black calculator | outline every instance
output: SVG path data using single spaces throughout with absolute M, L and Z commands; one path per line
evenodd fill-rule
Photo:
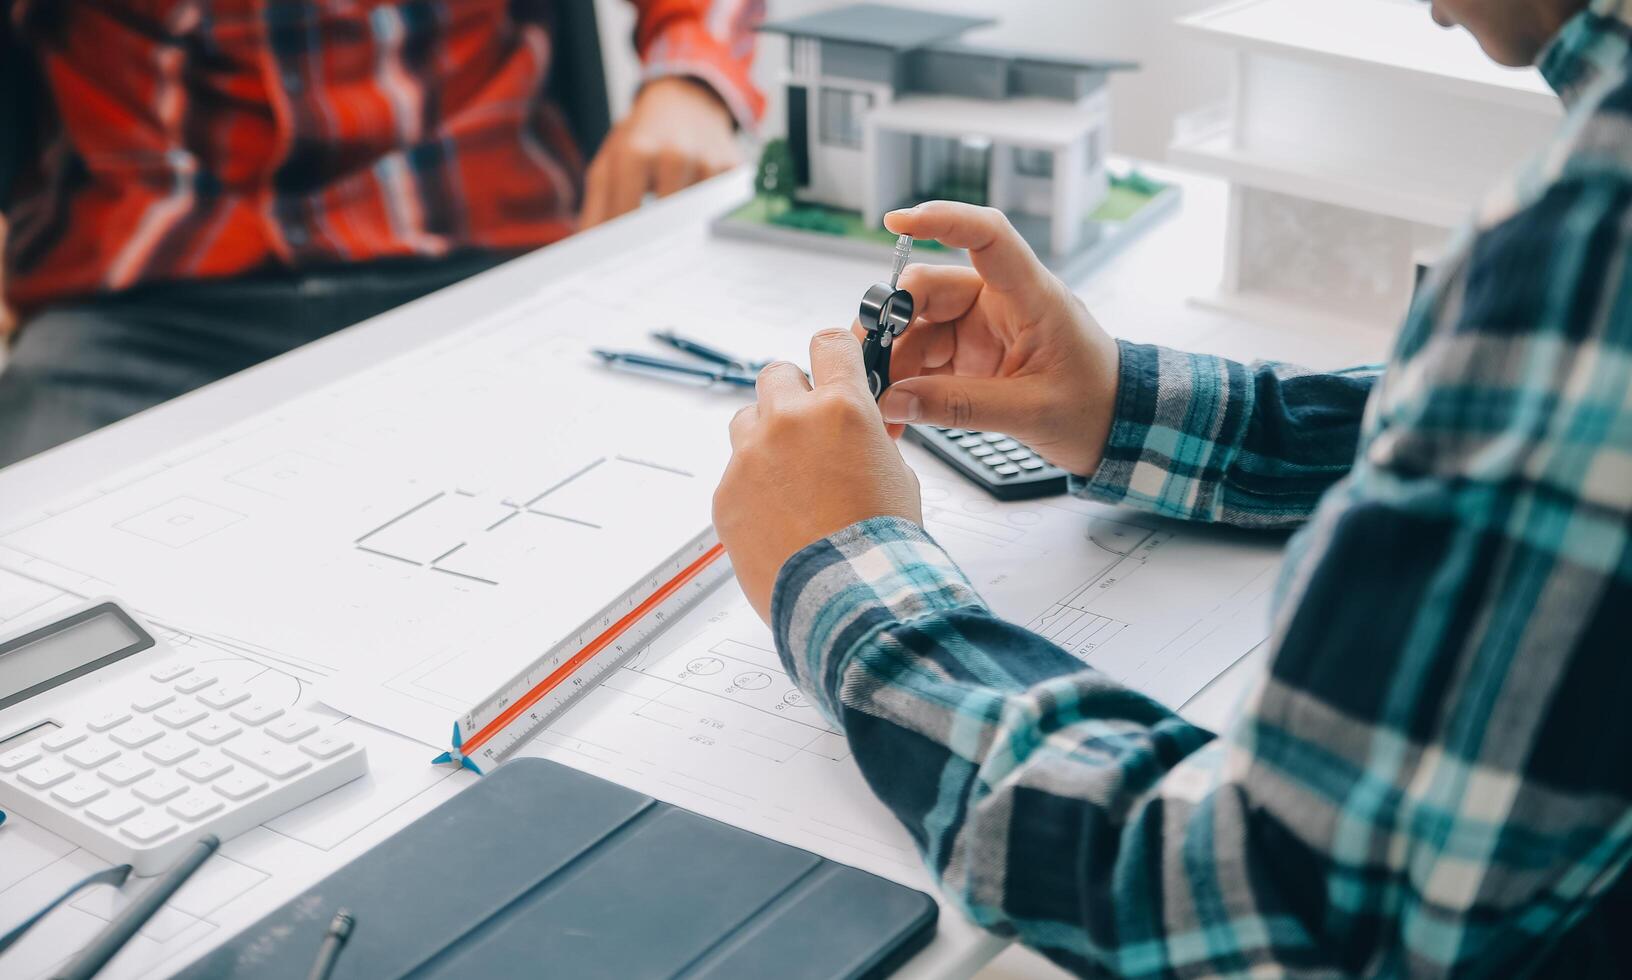
M 1056 495 L 1067 492 L 1068 473 L 1049 464 L 1025 446 L 1005 435 L 972 430 L 933 426 L 909 425 L 906 435 L 949 464 L 966 478 L 1000 500 L 1010 501 Z

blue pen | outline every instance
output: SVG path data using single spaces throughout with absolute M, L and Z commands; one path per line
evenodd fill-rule
M 652 332 L 653 339 L 681 351 L 744 374 L 756 374 L 770 362 L 744 360 L 712 347 L 701 342 L 680 336 L 672 330 Z
M 614 368 L 634 371 L 677 380 L 683 378 L 699 381 L 707 385 L 720 384 L 742 387 L 754 387 L 757 381 L 754 376 L 733 370 L 708 368 L 632 352 L 619 352 L 596 349 L 592 352 L 609 366 Z

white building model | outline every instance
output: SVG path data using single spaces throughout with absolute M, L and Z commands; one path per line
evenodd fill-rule
M 762 30 L 790 38 L 790 62 L 786 78 L 788 142 L 795 170 L 796 201 L 858 212 L 865 222 L 876 225 L 888 210 L 933 199 L 959 200 L 1003 209 L 1041 256 L 1067 257 L 1094 243 L 1091 216 L 1107 195 L 1108 74 L 1135 64 L 991 50 L 959 41 L 962 34 L 991 21 L 877 4 L 858 4 L 764 25 Z

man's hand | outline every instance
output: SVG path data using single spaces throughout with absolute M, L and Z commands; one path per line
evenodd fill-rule
M 733 419 L 729 430 L 734 453 L 713 500 L 714 525 L 728 552 L 744 592 L 762 618 L 769 620 L 772 589 L 783 564 L 802 548 L 856 522 L 876 516 L 895 516 L 922 523 L 918 482 L 886 431 L 866 385 L 859 342 L 845 330 L 830 330 L 817 334 L 810 345 L 813 386 L 791 362 L 772 363 L 759 374 L 757 404 L 742 409 Z
M 628 116 L 613 128 L 587 171 L 584 202 L 579 227 L 588 228 L 638 208 L 648 190 L 662 197 L 734 167 L 740 160 L 733 117 L 718 96 L 700 82 L 678 77 L 656 79 L 642 87 Z
M 900 424 L 913 422 L 1003 432 L 1027 444 L 1054 465 L 1083 476 L 1094 473 L 1110 433 L 1118 385 L 1119 352 L 1115 341 L 1101 329 L 1077 297 L 1042 265 L 1006 218 L 996 210 L 940 201 L 886 215 L 889 231 L 969 249 L 974 269 L 914 264 L 904 273 L 900 285 L 912 293 L 918 314 L 912 326 L 896 341 L 891 364 L 892 382 L 879 407 L 898 435 Z

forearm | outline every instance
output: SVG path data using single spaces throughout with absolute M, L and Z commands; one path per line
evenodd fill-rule
M 1223 358 L 1120 342 L 1121 365 L 1115 418 L 1102 461 L 1091 479 L 1075 483 L 1077 493 L 1108 503 L 1122 503 L 1171 517 L 1255 528 L 1291 527 L 1303 523 L 1326 490 L 1348 473 L 1354 460 L 1364 407 L 1379 371 L 1369 368 L 1333 373 L 1313 373 L 1275 362 L 1240 363 Z
M 1274 827 L 1250 828 L 1244 798 L 1222 789 L 1222 757 L 1211 735 L 1091 670 L 1040 637 L 992 617 L 960 573 L 922 531 L 905 521 L 878 519 L 855 526 L 795 556 L 779 578 L 773 619 L 779 650 L 806 692 L 842 723 L 856 760 L 875 792 L 909 830 L 945 891 L 979 926 L 1019 938 L 1073 971 L 1140 975 L 1235 962 L 1296 962 L 1295 949 L 1309 946 L 1308 932 L 1289 916 L 1278 878 L 1255 867 L 1245 850 L 1277 845 L 1285 833 Z M 1275 936 L 1232 949 L 1186 942 L 1184 936 L 1257 915 L 1271 909 Z M 1298 869 L 1297 851 L 1283 849 L 1284 868 Z

